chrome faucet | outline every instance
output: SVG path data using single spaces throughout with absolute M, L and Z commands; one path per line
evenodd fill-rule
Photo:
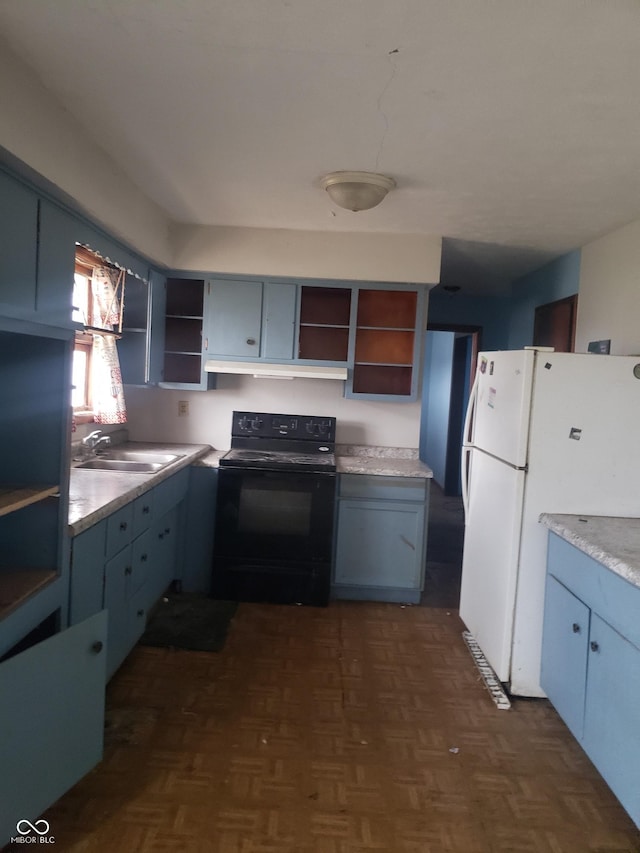
M 111 437 L 108 435 L 103 435 L 101 430 L 95 430 L 90 433 L 81 440 L 81 444 L 91 452 L 98 453 L 100 449 L 109 446 L 111 443 Z

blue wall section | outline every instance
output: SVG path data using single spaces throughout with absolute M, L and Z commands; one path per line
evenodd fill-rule
M 510 312 L 508 349 L 518 349 L 532 344 L 535 312 L 536 307 L 559 300 L 578 293 L 579 283 L 581 252 L 578 250 L 565 255 L 525 276 L 513 282 Z
M 429 298 L 428 323 L 482 326 L 480 345 L 484 350 L 508 349 L 511 296 L 502 297 L 490 296 L 479 297 L 467 296 L 461 293 L 449 294 L 440 291 L 431 292 Z
M 517 349 L 532 345 L 535 308 L 541 305 L 556 301 L 578 293 L 581 254 L 579 249 L 561 257 L 513 282 L 509 296 L 467 296 L 462 293 L 450 294 L 438 290 L 430 292 L 428 322 L 442 324 L 476 325 L 482 327 L 480 346 L 482 350 Z
M 449 417 L 453 363 L 454 333 L 428 331 L 426 335 L 425 354 L 425 368 L 423 373 L 422 412 L 420 434 L 420 458 L 432 468 L 435 480 L 443 489 L 445 482 Z

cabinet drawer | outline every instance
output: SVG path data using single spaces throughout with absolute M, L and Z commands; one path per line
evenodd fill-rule
M 343 474 L 339 476 L 338 492 L 340 498 L 358 498 L 380 500 L 417 501 L 424 502 L 427 494 L 427 481 L 422 478 L 388 477 L 372 475 Z
M 108 559 L 114 555 L 126 545 L 130 543 L 133 533 L 133 503 L 129 503 L 111 515 L 107 520 L 106 557 Z
M 133 538 L 137 537 L 150 526 L 153 516 L 153 499 L 154 493 L 153 490 L 142 495 L 133 502 Z

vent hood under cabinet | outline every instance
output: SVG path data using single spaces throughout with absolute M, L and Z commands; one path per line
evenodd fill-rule
M 252 375 L 256 377 L 289 378 L 307 378 L 344 380 L 348 379 L 348 372 L 346 367 L 327 367 L 312 365 L 271 363 L 267 364 L 263 362 L 242 362 L 215 360 L 206 360 L 204 368 L 207 373 L 218 373 Z

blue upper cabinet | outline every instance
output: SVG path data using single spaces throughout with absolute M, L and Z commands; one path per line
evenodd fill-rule
M 0 171 L 0 311 L 7 316 L 28 317 L 34 314 L 36 307 L 36 285 L 38 218 L 38 199 L 35 193 L 22 184 Z
M 164 354 L 161 385 L 165 387 L 180 388 L 191 390 L 206 390 L 215 386 L 215 374 L 204 373 L 204 345 L 203 332 L 205 321 L 206 302 L 205 298 L 207 289 L 204 280 L 195 278 L 175 278 L 171 277 L 166 279 L 165 296 Z
M 308 364 L 349 367 L 349 377 L 345 386 L 345 397 L 385 401 L 415 401 L 417 397 L 425 302 L 425 289 L 417 285 L 391 285 L 312 282 L 298 283 L 225 279 L 211 279 L 209 287 L 204 347 L 207 357 L 211 359 L 284 363 L 292 360 Z
M 60 208 L 46 200 L 41 200 L 40 205 L 38 252 L 38 265 L 36 299 L 36 311 L 43 322 L 67 327 L 71 323 L 72 313 L 72 302 L 75 262 L 75 244 L 76 220 Z
M 392 288 L 371 286 L 356 287 L 355 321 L 352 325 L 350 360 L 353 366 L 345 393 L 347 397 L 376 400 L 416 401 L 418 393 L 418 378 L 423 332 L 425 289 L 417 286 Z
M 259 358 L 260 352 L 262 317 L 262 282 L 226 280 L 217 279 L 209 283 L 209 316 L 206 347 L 209 355 L 236 358 Z
M 205 338 L 205 346 L 208 356 L 247 360 L 287 361 L 293 359 L 295 328 L 297 285 L 288 283 L 215 279 L 209 283 L 207 334 Z

